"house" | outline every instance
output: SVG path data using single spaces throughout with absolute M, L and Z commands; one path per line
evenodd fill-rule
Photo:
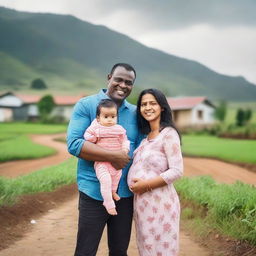
M 214 124 L 215 120 L 214 116 L 215 106 L 205 97 L 177 97 L 173 98 L 166 98 L 172 110 L 174 118 L 175 124 L 180 128 L 184 128 L 195 127 L 197 128 L 208 127 Z
M 25 121 L 38 119 L 39 115 L 37 104 L 43 96 L 37 95 L 29 95 L 19 94 L 8 92 L 0 95 L 0 122 L 15 121 Z M 56 105 L 54 109 L 50 115 L 56 117 L 60 120 L 67 121 L 70 119 L 73 108 L 75 104 L 79 99 L 83 97 L 82 95 L 78 96 L 53 96 Z

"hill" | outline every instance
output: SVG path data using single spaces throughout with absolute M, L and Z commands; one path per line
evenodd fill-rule
M 256 86 L 241 77 L 233 77 L 216 73 L 200 63 L 171 55 L 145 46 L 129 37 L 111 30 L 103 26 L 94 25 L 69 15 L 63 15 L 20 12 L 6 8 L 0 7 L 0 31 L 1 35 L 0 46 L 0 90 L 21 90 L 28 89 L 32 80 L 36 78 L 43 78 L 52 90 L 75 90 L 92 91 L 105 86 L 107 74 L 112 65 L 118 62 L 126 62 L 132 64 L 137 72 L 136 89 L 155 87 L 162 89 L 168 96 L 191 95 L 205 95 L 214 100 L 221 99 L 236 101 L 248 101 L 256 99 Z

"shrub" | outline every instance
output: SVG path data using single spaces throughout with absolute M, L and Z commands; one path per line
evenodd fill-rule
M 31 84 L 31 88 L 34 89 L 39 89 L 39 90 L 43 89 L 47 89 L 47 85 L 46 84 L 42 79 L 38 78 L 38 79 L 33 80 Z
M 50 95 L 46 95 L 42 97 L 38 103 L 38 107 L 40 115 L 40 118 L 42 122 L 46 122 L 47 124 L 49 117 L 50 113 L 51 113 L 55 106 L 55 103 L 53 97 Z

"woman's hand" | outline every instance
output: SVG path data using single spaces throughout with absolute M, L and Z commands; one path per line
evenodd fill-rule
M 157 177 L 153 178 L 152 178 L 148 180 L 144 180 L 139 178 L 135 178 L 131 181 L 133 181 L 133 183 L 130 187 L 130 189 L 132 192 L 140 195 L 146 192 L 151 191 L 154 189 L 161 187 L 168 185 L 167 184 L 164 179 L 160 176 Z
M 130 186 L 130 189 L 132 192 L 140 195 L 151 190 L 149 183 L 147 180 L 144 180 L 139 178 L 135 178 L 131 181 L 133 181 L 133 185 Z

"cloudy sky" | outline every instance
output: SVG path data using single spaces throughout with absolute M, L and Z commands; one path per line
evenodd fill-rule
M 18 10 L 36 12 L 46 12 L 64 14 L 71 14 L 83 20 L 96 24 L 100 24 L 127 35 L 140 42 L 148 46 L 153 47 L 174 55 L 198 61 L 199 62 L 220 73 L 236 76 L 240 75 L 244 76 L 247 80 L 256 84 L 256 0 L 128 0 L 31 0 L 0 0 L 0 6 L 10 7 Z

